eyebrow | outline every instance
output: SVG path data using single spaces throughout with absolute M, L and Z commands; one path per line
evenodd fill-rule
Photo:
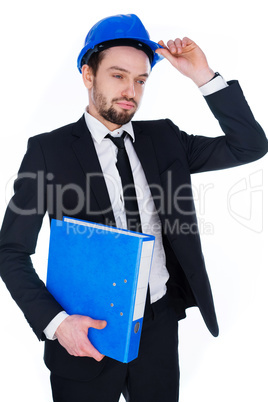
M 124 72 L 128 74 L 132 73 L 131 72 L 121 67 L 117 66 L 112 66 L 107 70 L 115 70 Z M 145 74 L 141 74 L 137 75 L 140 77 L 144 77 L 148 78 L 149 76 L 149 74 L 147 73 L 143 73 Z

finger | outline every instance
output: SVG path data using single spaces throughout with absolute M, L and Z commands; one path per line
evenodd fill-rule
M 165 58 L 172 64 L 174 63 L 174 56 L 181 54 L 178 52 L 176 47 L 174 43 L 175 49 L 175 54 L 172 54 L 170 50 L 165 44 L 162 40 L 157 43 L 162 47 L 158 49 L 157 48 L 156 53 L 159 54 Z M 173 41 L 170 41 L 170 45 L 172 43 Z
M 192 44 L 194 44 L 194 43 L 190 38 L 186 37 L 185 36 L 182 40 L 182 46 L 183 48 Z
M 91 357 L 98 361 L 101 361 L 104 357 L 104 355 L 99 352 L 92 344 L 89 340 L 87 334 L 85 337 L 81 338 L 80 337 L 80 342 L 78 343 L 76 351 L 74 354 L 75 356 L 84 357 Z
M 165 57 L 166 57 L 167 52 L 168 53 L 170 54 L 169 50 L 163 40 L 161 40 L 157 43 L 162 47 L 157 49 L 156 48 L 156 53 L 157 53 Z
M 169 40 L 167 43 L 167 46 L 171 53 L 173 54 L 177 52 L 177 49 L 174 41 L 173 40 Z
M 96 361 L 100 362 L 104 357 L 104 355 L 99 352 L 91 343 L 92 342 L 88 341 L 88 346 L 85 354 L 83 355 L 86 356 L 91 357 L 95 359 Z
M 177 49 L 177 53 L 181 53 L 182 51 L 182 43 L 181 39 L 177 38 L 176 38 L 174 42 Z
M 167 49 L 167 48 L 163 40 L 161 40 L 157 43 L 165 49 Z M 157 50 L 158 50 L 158 49 L 157 48 Z
M 169 61 L 172 62 L 173 57 L 174 57 L 171 53 L 169 49 L 166 47 L 162 47 L 164 48 L 160 48 L 156 50 L 156 53 L 159 54 L 165 58 Z
M 158 42 L 159 45 L 163 47 L 161 48 L 156 50 L 156 53 L 160 54 L 166 58 L 169 59 L 169 56 L 180 53 L 181 52 L 180 39 L 177 38 L 178 49 L 176 45 L 176 44 L 173 40 L 169 40 L 165 46 L 165 44 L 162 40 Z

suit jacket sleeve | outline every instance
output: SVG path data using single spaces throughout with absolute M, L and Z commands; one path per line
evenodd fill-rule
M 39 339 L 44 339 L 43 330 L 57 313 L 63 310 L 49 292 L 34 270 L 30 256 L 35 250 L 38 234 L 41 227 L 44 215 L 46 211 L 46 201 L 45 181 L 46 169 L 42 152 L 37 140 L 33 138 L 29 140 L 27 152 L 23 160 L 16 180 L 14 186 L 15 193 L 8 206 L 3 223 L 0 235 L 0 272 L 1 276 L 12 296 L 24 313 L 26 318 Z
M 265 155 L 268 150 L 268 143 L 264 132 L 255 119 L 251 111 L 240 87 L 237 81 L 230 81 L 228 87 L 214 93 L 205 97 L 207 103 L 215 117 L 218 121 L 225 135 L 213 138 L 202 136 L 189 135 L 182 131 L 178 131 L 170 120 L 169 124 L 176 130 L 180 140 L 183 144 L 188 159 L 188 163 L 191 173 L 201 172 L 229 168 L 254 161 Z

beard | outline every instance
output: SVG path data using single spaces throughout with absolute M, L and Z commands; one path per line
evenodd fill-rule
M 93 96 L 96 108 L 99 114 L 106 120 L 110 122 L 121 126 L 129 122 L 134 116 L 137 109 L 137 103 L 134 99 L 130 99 L 125 97 L 112 99 L 110 106 L 108 108 L 108 102 L 106 97 L 102 93 L 98 91 L 96 83 L 94 83 L 93 87 L 94 91 L 93 92 Z M 136 107 L 134 111 L 130 112 L 127 110 L 118 111 L 113 107 L 113 103 L 119 101 L 130 101 L 135 104 Z

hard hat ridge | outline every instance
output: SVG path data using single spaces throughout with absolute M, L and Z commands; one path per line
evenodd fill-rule
M 135 14 L 121 15 L 121 14 L 102 19 L 91 28 L 86 37 L 84 46 L 79 55 L 77 62 L 77 66 L 80 72 L 83 64 L 87 63 L 94 52 L 99 52 L 113 46 L 132 46 L 145 52 L 149 58 L 152 67 L 163 58 L 154 51 L 162 46 L 150 40 L 150 36 L 139 18 Z

